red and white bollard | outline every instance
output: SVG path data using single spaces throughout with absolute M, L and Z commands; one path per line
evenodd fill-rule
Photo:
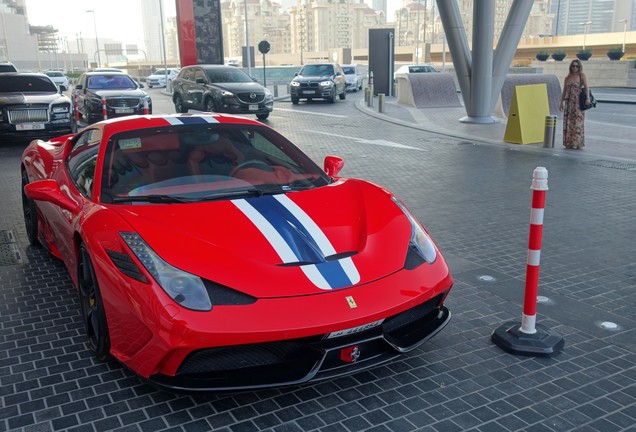
M 103 95 L 101 100 L 102 108 L 103 118 L 105 121 L 108 117 L 107 116 L 107 107 L 106 100 L 104 96 Z
M 527 262 L 524 307 L 523 311 L 520 331 L 529 334 L 536 334 L 536 309 L 538 290 L 541 246 L 542 242 L 543 222 L 546 194 L 548 187 L 547 181 L 548 175 L 546 168 L 542 167 L 538 167 L 534 170 L 531 188 L 533 190 L 532 199 Z
M 563 337 L 557 333 L 541 325 L 536 324 L 536 310 L 537 300 L 544 211 L 546 198 L 548 173 L 545 167 L 538 167 L 534 170 L 531 188 L 533 190 L 528 247 L 527 266 L 524 301 L 524 305 L 521 323 L 515 322 L 507 322 L 492 332 L 491 339 L 494 343 L 506 351 L 514 354 L 536 356 L 551 356 L 561 351 L 564 345 Z
M 148 100 L 144 99 L 144 111 L 143 109 L 144 115 L 148 115 L 149 113 L 149 107 Z

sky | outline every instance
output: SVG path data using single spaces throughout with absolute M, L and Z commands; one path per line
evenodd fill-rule
M 109 38 L 121 41 L 125 43 L 136 43 L 143 46 L 143 30 L 141 22 L 141 9 L 139 0 L 64 0 L 60 1 L 44 0 L 26 0 L 28 20 L 31 25 L 52 25 L 59 30 L 59 36 L 74 40 L 80 35 L 85 38 L 93 38 L 95 34 L 95 27 L 93 21 L 93 14 L 85 11 L 90 10 L 95 10 L 95 21 L 99 38 L 104 39 Z M 392 19 L 394 10 L 402 5 L 402 0 L 388 0 L 387 15 L 388 20 Z M 175 16 L 175 0 L 165 0 L 164 5 L 164 16 Z
M 143 44 L 143 29 L 141 21 L 141 8 L 139 0 L 64 0 L 60 1 L 44 0 L 26 0 L 27 14 L 30 25 L 52 25 L 59 30 L 59 36 L 74 40 L 80 35 L 85 38 L 94 38 L 96 25 L 97 34 L 100 39 L 110 38 L 127 43 Z M 174 0 L 169 0 L 164 3 L 164 16 L 175 15 Z M 93 20 L 93 14 L 85 12 L 89 10 L 95 10 L 95 26 Z

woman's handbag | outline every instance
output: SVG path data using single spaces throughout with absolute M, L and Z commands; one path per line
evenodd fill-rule
M 590 103 L 589 105 L 586 105 L 586 99 L 587 97 L 585 87 L 581 87 L 580 95 L 579 100 L 579 106 L 581 111 L 587 110 L 591 108 L 596 107 L 597 103 L 593 95 L 591 90 L 589 91 Z

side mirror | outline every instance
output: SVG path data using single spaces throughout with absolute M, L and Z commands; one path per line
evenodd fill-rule
M 72 213 L 77 213 L 79 210 L 79 206 L 65 195 L 61 191 L 58 184 L 55 180 L 48 179 L 46 180 L 42 180 L 27 184 L 24 188 L 25 193 L 27 197 L 33 200 L 49 202 L 58 206 Z
M 336 177 L 344 165 L 344 160 L 337 156 L 326 156 L 324 160 L 324 171 L 331 177 Z
M 206 84 L 206 82 L 204 78 L 202 77 L 197 77 L 195 81 L 198 84 Z

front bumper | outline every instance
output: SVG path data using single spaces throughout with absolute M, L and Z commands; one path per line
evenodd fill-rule
M 323 88 L 319 87 L 315 88 L 290 87 L 290 96 L 298 98 L 331 98 L 335 91 L 335 87 L 327 87 Z
M 233 100 L 223 101 L 219 108 L 219 112 L 231 114 L 253 114 L 255 115 L 260 114 L 271 113 L 273 110 L 273 100 L 261 102 L 256 104 L 247 104 L 239 101 Z
M 381 325 L 359 333 L 327 340 L 324 334 L 314 337 L 276 342 L 207 349 L 192 352 L 183 362 L 175 375 L 170 376 L 159 373 L 149 377 L 148 382 L 157 387 L 174 391 L 216 391 L 294 385 L 310 381 L 326 380 L 371 368 L 392 360 L 404 353 L 414 349 L 434 336 L 447 325 L 451 317 L 450 311 L 440 304 L 445 294 L 440 295 L 418 306 L 388 318 Z
M 36 139 L 47 139 L 72 133 L 72 129 L 71 120 L 67 121 L 52 123 L 44 123 L 44 129 L 20 130 L 16 130 L 16 125 L 5 123 L 0 124 L 0 139 L 10 141 L 30 141 Z

